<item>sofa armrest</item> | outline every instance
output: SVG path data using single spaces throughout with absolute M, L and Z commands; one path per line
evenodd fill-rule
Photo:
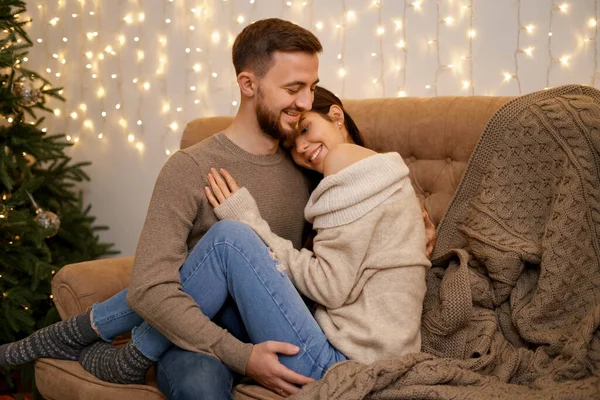
M 128 286 L 133 264 L 133 257 L 123 257 L 97 260 L 66 265 L 56 274 L 52 281 L 52 290 L 53 300 L 62 319 L 78 314 L 96 302 L 101 302 L 111 297 Z

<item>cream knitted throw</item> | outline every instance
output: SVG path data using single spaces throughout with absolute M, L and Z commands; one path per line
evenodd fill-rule
M 335 364 L 321 380 L 306 387 L 292 399 L 548 399 L 600 399 L 600 92 L 592 88 L 570 85 L 519 97 L 503 106 L 489 121 L 472 155 L 465 175 L 438 230 L 438 242 L 434 254 L 434 267 L 429 271 L 423 315 L 423 353 L 375 363 L 368 366 L 352 361 Z

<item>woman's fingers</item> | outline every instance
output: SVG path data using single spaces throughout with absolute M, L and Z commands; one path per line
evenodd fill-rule
M 221 175 L 216 169 L 212 168 L 211 169 L 211 173 L 226 200 L 231 194 L 231 192 L 227 184 Z
M 219 203 L 213 194 L 211 190 L 207 185 L 205 188 L 205 194 L 210 204 L 215 208 L 219 206 Z
M 208 180 L 212 190 L 219 204 L 222 204 L 226 199 L 221 189 L 212 173 L 208 173 Z
M 231 192 L 231 193 L 235 193 L 236 191 L 240 189 L 240 188 L 235 180 L 229 173 L 229 172 L 224 169 L 220 169 L 220 171 L 224 178 Z

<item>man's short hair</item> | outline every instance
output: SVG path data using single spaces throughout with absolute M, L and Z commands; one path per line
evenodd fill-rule
M 232 50 L 232 57 L 236 75 L 245 70 L 250 70 L 260 77 L 265 75 L 272 65 L 272 56 L 274 52 L 305 52 L 311 54 L 316 54 L 322 52 L 322 46 L 318 38 L 311 32 L 291 22 L 276 18 L 270 18 L 257 21 L 245 27 L 235 39 Z

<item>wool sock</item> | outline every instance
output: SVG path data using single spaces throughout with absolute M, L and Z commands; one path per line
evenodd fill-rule
M 47 327 L 40 329 L 29 336 L 21 340 L 11 343 L 0 345 L 0 365 L 16 365 L 28 363 L 36 359 L 45 357 L 57 359 L 72 360 L 77 360 L 81 350 L 101 337 L 93 330 L 90 318 L 91 308 L 78 315 L 56 323 Z
M 81 352 L 79 361 L 83 368 L 101 380 L 108 382 L 122 384 L 144 384 L 147 371 L 155 363 L 142 354 L 132 341 L 119 348 L 109 343 L 99 341 L 87 347 Z

